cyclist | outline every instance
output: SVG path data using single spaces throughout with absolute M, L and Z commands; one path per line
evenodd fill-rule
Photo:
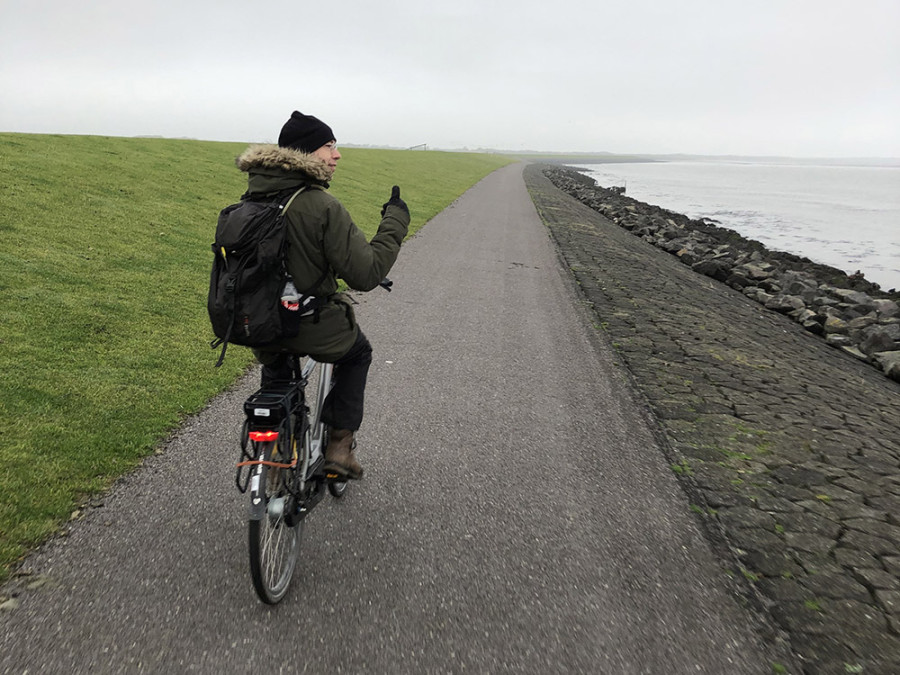
M 322 362 L 334 363 L 334 386 L 323 406 L 323 420 L 331 429 L 325 456 L 325 469 L 349 479 L 362 478 L 363 470 L 355 454 L 355 434 L 363 419 L 364 393 L 373 348 L 357 324 L 349 298 L 338 292 L 337 278 L 342 278 L 352 290 L 369 291 L 385 278 L 395 261 L 411 220 L 408 208 L 396 188 L 382 208 L 382 220 L 372 240 L 368 242 L 343 205 L 327 191 L 340 156 L 332 129 L 316 117 L 294 111 L 279 133 L 278 144 L 253 145 L 237 158 L 237 167 L 248 174 L 248 189 L 243 198 L 264 199 L 292 189 L 308 186 L 291 203 L 286 213 L 286 266 L 298 290 L 316 296 L 323 305 L 300 316 L 300 333 L 269 348 L 252 350 L 262 364 L 262 383 L 291 378 L 288 353 L 302 353 Z

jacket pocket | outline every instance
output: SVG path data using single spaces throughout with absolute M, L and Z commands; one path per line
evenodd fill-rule
M 350 329 L 355 329 L 356 325 L 355 312 L 349 299 L 342 294 L 336 294 L 332 299 L 337 305 L 343 309 Z

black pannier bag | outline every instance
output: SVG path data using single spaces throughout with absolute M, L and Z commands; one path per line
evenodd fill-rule
M 321 303 L 319 299 L 304 293 L 282 304 L 282 297 L 286 287 L 293 289 L 293 283 L 285 268 L 284 259 L 286 245 L 284 215 L 292 200 L 304 190 L 305 186 L 285 196 L 269 201 L 243 200 L 220 211 L 212 250 L 214 254 L 208 299 L 208 312 L 216 340 L 210 343 L 212 348 L 223 347 L 216 366 L 222 364 L 229 343 L 252 347 L 263 347 L 284 338 L 296 336 L 299 328 L 299 314 L 315 310 Z

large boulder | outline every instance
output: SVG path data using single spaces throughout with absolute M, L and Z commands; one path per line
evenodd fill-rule
M 848 323 L 836 315 L 829 315 L 825 320 L 823 326 L 826 334 L 835 334 L 846 335 L 849 331 Z
M 685 264 L 692 265 L 700 261 L 700 257 L 694 249 L 685 246 L 674 254 Z
M 792 315 L 798 323 L 804 323 L 808 321 L 814 321 L 817 323 L 821 323 L 824 319 L 820 319 L 818 314 L 814 311 L 804 307 L 804 308 L 792 313 Z
M 880 318 L 891 318 L 900 317 L 900 305 L 896 302 L 892 300 L 884 298 L 873 300 L 876 310 Z
M 886 352 L 876 353 L 872 356 L 888 377 L 900 382 L 900 351 L 890 351 Z
M 769 278 L 773 274 L 774 268 L 770 263 L 756 263 L 752 262 L 743 264 L 735 268 L 734 272 L 752 280 L 756 281 Z
M 824 326 L 820 321 L 815 318 L 805 320 L 801 321 L 801 324 L 804 329 L 816 335 L 820 335 L 820 336 L 825 334 Z
M 806 304 L 812 303 L 813 299 L 819 294 L 819 286 L 816 281 L 804 273 L 788 271 L 783 274 L 781 280 L 783 294 L 801 297 Z
M 837 298 L 841 301 L 855 308 L 863 314 L 876 309 L 875 300 L 870 296 L 863 292 L 848 289 L 822 286 L 833 296 Z
M 733 271 L 731 275 L 726 279 L 726 283 L 733 288 L 743 291 L 747 287 L 751 286 L 754 282 L 744 276 Z
M 833 298 L 824 295 L 820 295 L 813 298 L 811 304 L 816 307 L 832 307 L 838 305 L 839 301 Z
M 893 351 L 897 345 L 897 341 L 888 326 L 881 326 L 875 325 L 861 331 L 859 348 L 864 354 L 871 355 L 878 352 L 886 352 Z M 894 332 L 900 332 L 900 326 L 898 326 L 898 331 Z
M 713 278 L 719 281 L 726 281 L 729 277 L 731 273 L 731 267 L 727 263 L 720 259 L 710 260 L 703 260 L 692 265 L 692 269 L 697 272 Z
M 765 308 L 784 314 L 788 314 L 795 311 L 805 309 L 805 304 L 803 299 L 794 295 L 780 294 L 775 296 L 765 303 Z

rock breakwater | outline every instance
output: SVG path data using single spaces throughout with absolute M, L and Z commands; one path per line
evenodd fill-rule
M 894 290 L 885 292 L 859 274 L 849 275 L 838 269 L 793 254 L 769 250 L 761 243 L 707 220 L 695 220 L 663 208 L 638 201 L 623 194 L 620 188 L 598 186 L 594 180 L 573 170 L 552 167 L 545 172 L 555 185 L 624 229 L 673 255 L 693 270 L 734 288 L 771 310 L 791 317 L 808 331 L 825 339 L 828 344 L 878 368 L 894 380 L 900 381 L 900 294 Z

